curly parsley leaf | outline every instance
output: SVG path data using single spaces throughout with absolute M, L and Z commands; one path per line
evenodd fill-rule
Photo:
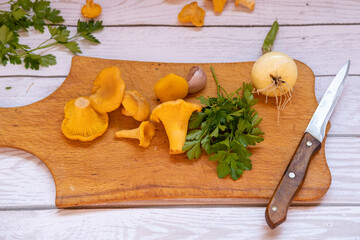
M 216 76 L 212 68 L 211 69 L 217 85 L 217 98 L 206 98 L 203 96 L 199 97 L 200 104 L 205 105 L 201 112 L 193 113 L 189 122 L 189 129 L 183 149 L 186 152 L 189 159 L 196 159 L 200 157 L 203 148 L 209 156 L 209 160 L 218 162 L 217 169 L 217 174 L 220 179 L 230 175 L 232 179 L 236 180 L 247 170 L 251 170 L 252 166 L 250 158 L 251 154 L 247 147 L 252 146 L 264 140 L 263 137 L 264 133 L 258 127 L 262 120 L 256 111 L 252 108 L 257 102 L 252 93 L 253 88 L 251 84 L 244 83 L 242 88 L 235 91 L 229 94 L 220 86 Z M 242 90 L 242 96 L 240 96 L 240 90 Z

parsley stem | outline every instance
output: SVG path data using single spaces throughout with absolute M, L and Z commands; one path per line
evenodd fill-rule
M 58 42 L 56 42 L 42 46 L 40 46 L 29 51 L 30 52 L 31 52 L 42 49 L 54 46 L 58 44 Z
M 219 97 L 220 94 L 220 86 L 216 75 L 212 66 L 210 68 L 214 79 L 216 83 L 217 87 L 217 93 Z
M 43 42 L 39 45 L 38 45 L 37 49 L 38 48 L 42 46 L 47 42 L 53 39 L 52 37 L 48 39 Z
M 210 67 L 214 80 L 216 81 L 217 87 L 217 93 L 220 98 L 221 91 L 220 93 L 220 89 L 223 90 L 226 95 L 228 95 L 228 94 L 224 88 L 220 86 L 219 82 L 218 81 L 217 77 L 212 66 Z
M 58 42 L 53 42 L 55 43 L 48 44 L 44 46 L 40 46 L 49 40 L 51 39 L 48 39 L 48 40 L 44 42 L 37 47 L 33 49 L 29 50 L 25 50 L 25 52 L 21 54 L 19 54 L 19 58 L 20 57 L 27 54 L 34 52 L 34 51 L 50 47 L 54 46 L 58 44 Z
M 80 37 L 80 34 L 77 33 L 76 35 L 68 39 L 68 41 L 71 41 L 72 40 Z

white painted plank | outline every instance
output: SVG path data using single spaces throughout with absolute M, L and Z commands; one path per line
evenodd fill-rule
M 102 43 L 98 45 L 81 42 L 81 48 L 85 56 L 115 59 L 142 61 L 181 62 L 226 62 L 255 61 L 261 54 L 261 46 L 269 27 L 243 28 L 232 27 L 228 28 L 217 27 L 200 29 L 192 28 L 162 27 L 107 27 L 96 35 Z M 360 63 L 358 53 L 360 49 L 358 42 L 360 38 L 360 27 L 356 26 L 308 26 L 306 27 L 282 27 L 274 46 L 274 50 L 282 51 L 310 66 L 316 75 L 327 74 L 335 74 L 348 58 L 352 60 L 350 74 L 360 74 Z M 40 71 L 27 70 L 22 66 L 9 65 L 5 67 L 0 66 L 0 76 L 20 74 L 50 76 L 68 74 L 70 67 L 72 55 L 62 46 L 50 50 L 57 57 L 58 64 L 52 67 L 45 68 Z M 47 38 L 48 34 L 35 34 L 25 38 L 22 42 L 34 47 Z M 43 54 L 51 52 L 44 50 Z
M 0 78 L 0 107 L 14 107 L 27 105 L 42 99 L 51 94 L 64 81 L 64 77 L 47 78 L 47 77 L 42 78 L 30 77 L 6 77 L 4 78 Z M 329 134 L 333 135 L 340 134 L 349 134 L 353 135 L 356 134 L 360 135 L 360 105 L 358 104 L 360 101 L 360 96 L 357 92 L 360 87 L 360 76 L 349 76 L 344 91 L 334 112 L 330 120 L 332 124 Z M 318 101 L 322 97 L 325 91 L 334 77 L 319 77 L 316 79 L 315 90 Z M 5 88 L 11 86 L 10 91 Z
M 329 166 L 332 178 L 332 182 L 329 191 L 318 201 L 323 204 L 330 204 L 359 205 L 360 201 L 360 184 L 359 186 L 360 178 L 360 137 L 327 137 L 325 144 L 325 152 L 328 165 Z
M 0 107 L 15 107 L 28 105 L 32 103 L 36 102 L 46 97 L 52 93 L 61 85 L 65 78 L 65 77 L 15 77 L 4 77 L 0 79 Z
M 354 0 L 344 0 L 340 2 L 335 0 L 300 0 L 296 1 L 286 0 L 257 0 L 254 12 L 252 12 L 242 6 L 235 6 L 233 0 L 227 3 L 222 14 L 215 14 L 213 10 L 213 6 L 211 1 L 198 1 L 199 5 L 206 11 L 205 25 L 271 25 L 275 18 L 282 24 L 307 24 L 330 23 L 359 23 L 358 14 L 360 10 L 360 5 L 358 1 Z M 140 0 L 136 1 L 128 0 L 117 1 L 107 0 L 98 0 L 97 3 L 101 4 L 103 11 L 99 19 L 103 20 L 105 24 L 112 25 L 135 24 L 153 24 L 182 25 L 177 19 L 177 16 L 184 5 L 193 1 L 186 1 Z M 66 24 L 76 24 L 77 20 L 81 17 L 80 10 L 85 1 L 83 0 L 53 0 L 51 6 L 60 9 L 62 15 L 66 20 Z M 1 6 L 0 10 L 6 9 L 6 6 Z
M 342 94 L 332 115 L 330 119 L 331 127 L 329 133 L 331 135 L 335 135 L 339 134 L 344 135 L 348 134 L 351 135 L 360 135 L 360 95 L 357 90 L 360 89 L 360 76 L 350 76 L 346 79 L 346 83 Z M 321 99 L 334 77 L 316 77 L 315 92 L 318 102 Z
M 55 207 L 55 185 L 51 174 L 44 163 L 32 154 L 20 150 L 8 148 L 0 148 L 0 209 L 13 208 L 20 208 L 26 206 L 30 208 L 33 207 L 37 208 L 50 207 Z
M 39 159 L 28 153 L 13 149 L 7 148 L 0 148 L 0 209 L 35 208 L 51 208 L 55 207 L 55 188 L 52 177 L 45 165 Z M 325 150 L 332 177 L 332 183 L 330 188 L 324 198 L 308 204 L 315 204 L 319 203 L 327 205 L 336 204 L 353 204 L 358 205 L 360 202 L 360 171 L 360 138 L 352 137 L 327 137 L 326 142 Z
M 191 240 L 200 239 L 295 239 L 347 239 L 356 240 L 360 239 L 360 207 L 294 207 L 290 208 L 287 221 L 274 230 L 268 229 L 264 217 L 264 208 L 235 207 L 211 208 L 207 207 L 165 208 L 112 209 L 84 210 L 44 210 L 22 211 L 0 211 L 0 239 L 120 239 L 187 239 Z

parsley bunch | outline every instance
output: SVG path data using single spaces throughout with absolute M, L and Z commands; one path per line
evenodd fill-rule
M 201 154 L 201 148 L 205 150 L 208 155 L 210 155 L 209 160 L 218 162 L 217 169 L 217 174 L 220 179 L 230 174 L 231 178 L 235 180 L 239 178 L 245 170 L 251 170 L 252 166 L 250 158 L 251 154 L 247 147 L 255 145 L 264 140 L 262 136 L 264 134 L 258 127 L 262 119 L 252 107 L 257 103 L 257 99 L 254 99 L 252 92 L 253 88 L 251 84 L 243 83 L 243 87 L 238 89 L 234 92 L 229 94 L 220 86 L 212 66 L 211 69 L 212 73 L 217 85 L 217 97 L 207 98 L 201 96 L 199 99 L 201 104 L 205 105 L 200 112 L 193 113 L 189 122 L 189 130 L 182 150 L 187 151 L 187 157 L 190 159 L 199 158 Z M 243 96 L 239 93 L 242 88 Z
M 12 64 L 20 64 L 25 63 L 25 67 L 37 70 L 41 67 L 46 67 L 56 64 L 56 58 L 53 54 L 42 55 L 34 53 L 35 51 L 55 46 L 60 44 L 64 46 L 74 54 L 82 53 L 76 41 L 82 38 L 94 43 L 101 43 L 91 33 L 103 29 L 102 21 L 95 22 L 92 20 L 85 22 L 79 20 L 77 24 L 77 32 L 74 36 L 70 37 L 70 32 L 65 25 L 56 26 L 52 26 L 48 24 L 57 24 L 64 21 L 59 10 L 50 8 L 50 2 L 45 0 L 36 0 L 33 2 L 30 0 L 11 0 L 0 5 L 10 4 L 10 11 L 0 10 L 0 64 L 6 66 L 9 61 Z M 27 45 L 19 44 L 20 32 L 23 31 L 28 32 L 31 27 L 43 33 L 44 33 L 46 26 L 52 37 L 32 49 Z

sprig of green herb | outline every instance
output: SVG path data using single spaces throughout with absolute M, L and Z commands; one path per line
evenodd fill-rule
M 97 44 L 101 42 L 93 36 L 93 33 L 103 29 L 102 21 L 97 21 L 91 20 L 87 22 L 79 20 L 77 24 L 77 33 L 70 37 L 70 32 L 65 25 L 53 26 L 49 24 L 57 24 L 64 21 L 63 17 L 59 15 L 60 11 L 56 9 L 50 9 L 50 1 L 40 0 L 36 0 L 33 2 L 29 0 L 11 0 L 2 4 L 10 4 L 10 11 L 0 10 L 0 64 L 6 66 L 9 61 L 12 64 L 20 64 L 25 63 L 25 68 L 29 68 L 37 70 L 41 67 L 47 67 L 56 64 L 56 57 L 51 54 L 42 55 L 34 53 L 38 50 L 52 47 L 56 45 L 63 45 L 74 54 L 82 53 L 77 42 L 82 38 Z M 51 36 L 51 37 L 32 49 L 27 45 L 19 44 L 20 31 L 28 31 L 30 26 L 44 34 L 46 26 Z
M 253 88 L 251 84 L 243 83 L 243 87 L 229 94 L 220 85 L 212 67 L 211 68 L 212 73 L 217 86 L 217 97 L 207 98 L 203 96 L 199 97 L 200 103 L 204 105 L 201 112 L 193 113 L 189 122 L 189 129 L 183 149 L 186 152 L 189 159 L 195 159 L 199 158 L 203 148 L 209 156 L 209 161 L 218 161 L 217 170 L 217 174 L 220 179 L 230 174 L 231 178 L 235 180 L 239 178 L 245 170 L 251 170 L 252 166 L 250 158 L 251 154 L 247 147 L 252 146 L 264 140 L 262 136 L 264 134 L 258 127 L 262 119 L 252 107 L 257 103 L 257 99 L 254 99 L 252 92 Z M 241 97 L 240 93 L 241 89 L 243 93 Z

